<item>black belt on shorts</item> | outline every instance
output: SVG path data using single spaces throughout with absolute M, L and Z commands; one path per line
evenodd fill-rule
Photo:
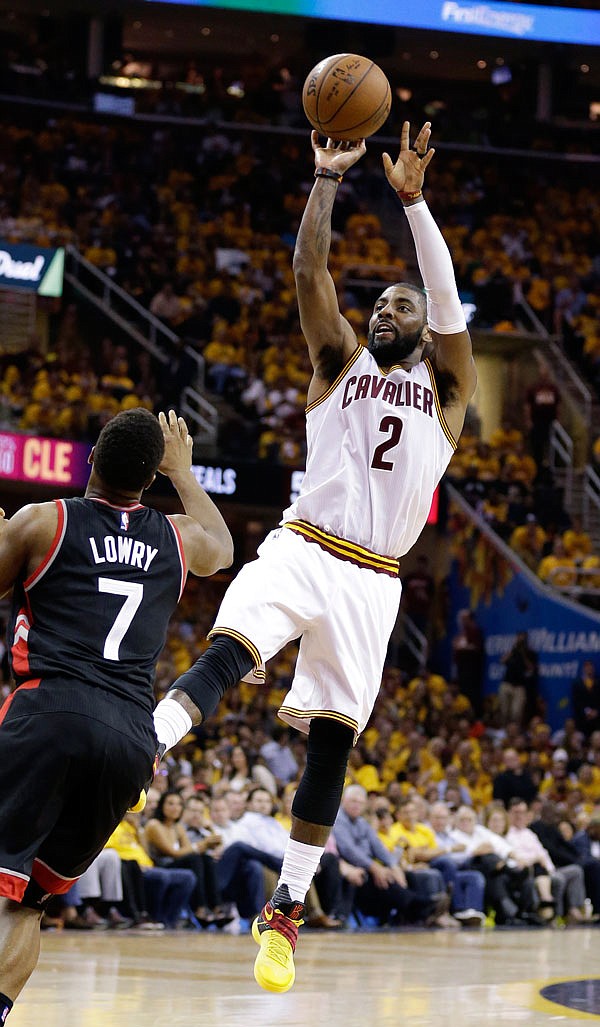
M 356 543 L 332 535 L 306 521 L 300 520 L 284 521 L 284 527 L 300 535 L 307 541 L 316 543 L 324 550 L 342 561 L 350 562 L 363 569 L 367 569 L 393 577 L 399 577 L 400 571 L 400 561 L 395 558 L 382 556 Z

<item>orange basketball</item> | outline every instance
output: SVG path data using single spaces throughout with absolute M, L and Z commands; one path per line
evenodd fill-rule
M 307 77 L 303 87 L 302 100 L 305 113 L 312 126 L 321 134 L 334 140 L 354 140 L 371 136 L 383 125 L 391 109 L 391 90 L 387 78 L 381 69 L 370 59 L 356 54 L 340 54 L 326 57 L 314 67 Z

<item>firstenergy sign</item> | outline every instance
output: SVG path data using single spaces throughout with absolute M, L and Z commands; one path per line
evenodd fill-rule
M 62 296 L 64 269 L 64 248 L 49 248 L 10 244 L 0 240 L 0 288 L 34 291 L 41 296 Z

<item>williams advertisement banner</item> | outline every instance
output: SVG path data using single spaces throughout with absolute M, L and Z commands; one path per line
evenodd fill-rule
M 516 559 L 509 548 L 496 542 L 495 537 L 484 528 L 480 529 L 461 503 L 450 501 L 449 524 L 453 553 L 449 580 L 450 607 L 455 613 L 467 607 L 473 611 L 484 635 L 485 645 L 484 694 L 496 693 L 505 673 L 501 659 L 513 645 L 517 632 L 527 631 L 530 646 L 538 655 L 539 675 L 539 693 L 545 704 L 547 721 L 555 731 L 571 713 L 571 687 L 584 659 L 592 659 L 600 670 L 600 614 L 577 603 L 564 599 L 543 584 Z M 446 661 L 451 662 L 450 643 L 458 628 L 455 621 L 448 625 Z

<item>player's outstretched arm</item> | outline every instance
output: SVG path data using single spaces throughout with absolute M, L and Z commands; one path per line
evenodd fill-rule
M 337 190 L 345 172 L 359 160 L 366 151 L 364 140 L 337 143 L 329 139 L 325 146 L 320 145 L 317 132 L 312 132 L 311 142 L 315 158 L 315 182 L 305 208 L 297 238 L 293 263 L 301 325 L 308 346 L 310 358 L 316 375 L 328 385 L 330 376 L 324 364 L 324 354 L 335 350 L 347 359 L 356 347 L 356 337 L 352 328 L 340 313 L 335 285 L 328 269 L 328 260 L 331 242 L 331 217 Z
M 230 566 L 233 560 L 233 540 L 225 522 L 217 507 L 197 481 L 191 471 L 193 442 L 184 419 L 176 415 L 175 411 L 169 410 L 168 417 L 161 411 L 158 416 L 165 441 L 165 453 L 158 471 L 169 477 L 179 496 L 185 511 L 185 515 L 175 515 L 171 517 L 181 534 L 187 564 L 191 572 L 200 576 L 207 576 L 222 568 Z
M 429 122 L 424 123 L 411 148 L 409 123 L 405 121 L 402 129 L 400 152 L 395 164 L 387 153 L 383 154 L 384 171 L 391 187 L 395 189 L 403 203 L 415 243 L 418 263 L 427 295 L 428 323 L 435 350 L 435 363 L 440 370 L 452 372 L 457 384 L 457 400 L 455 406 L 445 412 L 449 426 L 457 438 L 461 431 L 465 410 L 476 386 L 476 373 L 472 355 L 472 346 L 456 284 L 452 260 L 446 243 L 422 195 L 422 189 L 426 170 L 434 156 L 435 150 L 429 148 L 431 126 Z

